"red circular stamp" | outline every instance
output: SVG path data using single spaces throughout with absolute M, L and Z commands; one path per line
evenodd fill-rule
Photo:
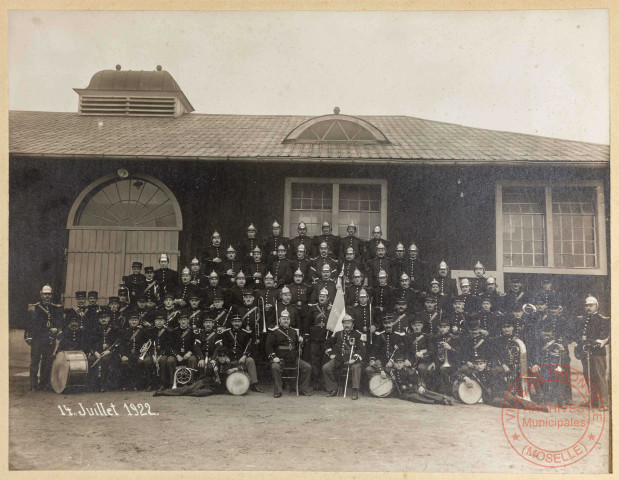
M 583 373 L 571 367 L 555 364 L 541 366 L 534 370 L 530 369 L 513 382 L 503 401 L 501 417 L 503 429 L 507 439 L 513 449 L 524 459 L 534 464 L 549 468 L 558 468 L 573 464 L 583 459 L 596 447 L 603 433 L 606 418 L 604 404 L 597 388 Z M 572 403 L 565 404 L 560 400 L 554 403 L 553 399 L 562 399 L 560 395 L 571 388 L 574 396 Z M 545 399 L 537 405 L 528 401 L 532 398 Z

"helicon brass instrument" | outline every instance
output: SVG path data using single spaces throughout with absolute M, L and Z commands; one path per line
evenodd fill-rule
M 532 304 L 524 304 L 522 307 L 523 312 L 526 314 L 532 314 L 537 312 L 537 308 Z
M 178 385 L 186 385 L 192 382 L 193 376 L 193 372 L 198 370 L 183 366 L 177 367 L 174 376 L 173 390 L 174 389 L 178 388 Z

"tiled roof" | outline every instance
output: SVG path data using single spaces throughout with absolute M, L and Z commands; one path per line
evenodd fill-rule
M 76 113 L 54 112 L 11 111 L 9 118 L 9 153 L 17 155 L 44 156 L 93 156 L 162 158 L 258 160 L 292 161 L 296 159 L 330 161 L 353 159 L 362 162 L 495 163 L 499 164 L 548 163 L 583 165 L 604 165 L 610 162 L 608 145 L 595 144 L 475 128 L 403 116 L 367 116 L 359 117 L 374 125 L 384 133 L 390 144 L 309 144 L 281 143 L 294 128 L 313 117 L 299 116 L 222 115 L 188 114 L 177 118 L 113 117 L 82 116 Z

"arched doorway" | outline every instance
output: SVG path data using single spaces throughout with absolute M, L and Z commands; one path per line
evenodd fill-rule
M 116 294 L 123 275 L 130 274 L 132 261 L 141 261 L 143 265 L 157 268 L 160 253 L 165 252 L 170 256 L 170 268 L 176 269 L 179 257 L 178 244 L 179 233 L 182 229 L 182 217 L 179 205 L 173 193 L 159 180 L 144 174 L 126 174 L 126 171 L 119 171 L 123 176 L 113 174 L 96 180 L 81 193 L 72 206 L 68 219 L 69 241 L 66 258 L 66 276 L 64 294 L 65 306 L 69 308 L 75 305 L 75 290 L 98 290 L 100 299 L 104 300 Z

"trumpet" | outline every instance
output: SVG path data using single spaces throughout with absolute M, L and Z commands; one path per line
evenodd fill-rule
M 526 314 L 532 314 L 537 312 L 537 308 L 532 304 L 524 304 L 522 307 L 523 312 Z
M 449 349 L 445 348 L 445 344 L 449 344 L 449 342 L 452 338 L 452 337 L 451 333 L 447 339 L 440 342 L 439 343 L 439 359 L 440 361 L 441 353 L 444 353 L 444 361 L 441 367 L 442 368 L 448 368 L 452 367 L 448 360 L 448 350 Z
M 152 344 L 152 340 L 149 339 L 148 341 L 143 344 L 140 350 L 140 353 L 139 360 L 144 360 Z
M 172 389 L 176 389 L 178 384 L 182 385 L 186 385 L 190 383 L 193 377 L 193 372 L 198 370 L 184 366 L 180 366 L 176 368 L 174 376 L 174 381 Z

